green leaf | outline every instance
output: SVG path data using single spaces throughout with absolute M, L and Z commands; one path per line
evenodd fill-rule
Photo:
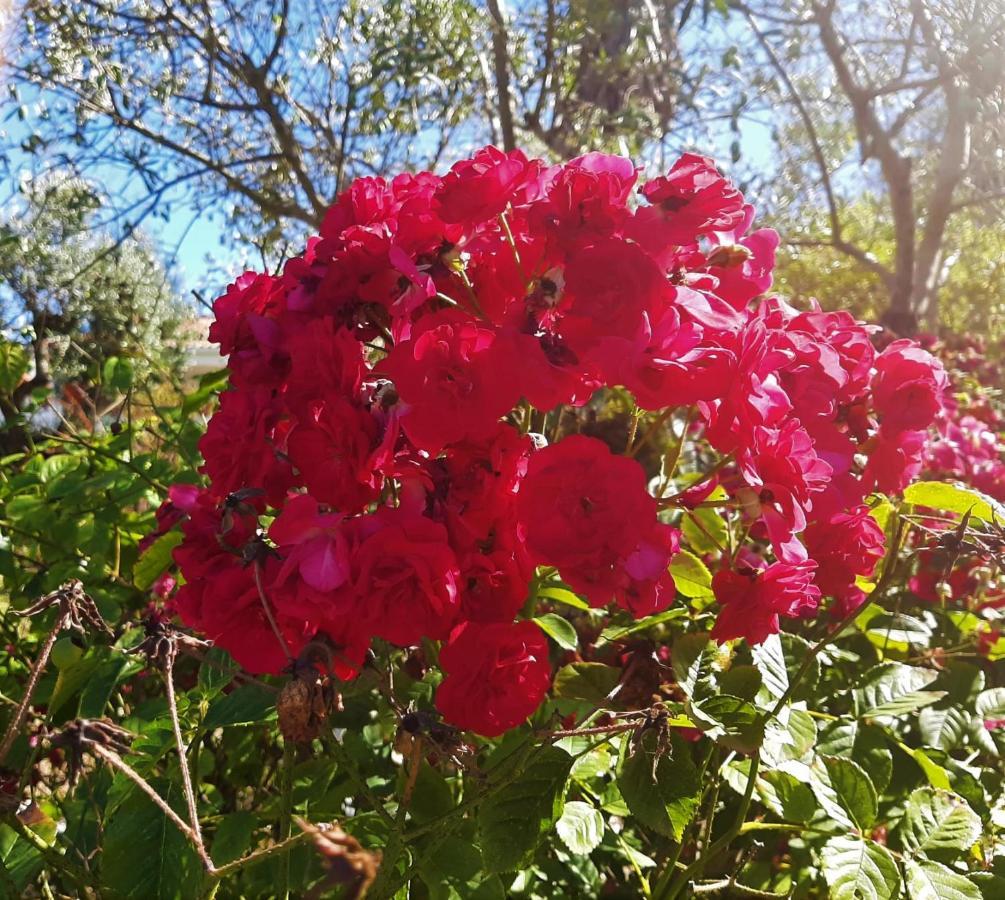
M 580 610 L 590 610 L 589 604 L 572 591 L 565 588 L 554 586 L 547 586 L 539 589 L 536 595 L 540 598 L 552 600 Z
M 589 803 L 578 801 L 569 801 L 565 805 L 562 815 L 556 824 L 556 831 L 570 852 L 579 855 L 587 855 L 599 845 L 603 838 L 605 825 L 602 813 Z
M 691 703 L 689 707 L 689 712 L 697 727 L 701 728 L 709 737 L 729 748 L 743 752 L 751 752 L 759 747 L 763 739 L 763 724 L 756 708 L 750 703 L 741 698 L 725 694 L 717 694 L 705 699 Z
M 258 817 L 250 812 L 235 812 L 224 815 L 217 827 L 211 846 L 211 856 L 216 865 L 223 865 L 239 858 L 250 849 L 254 832 L 258 825 Z
M 229 684 L 240 670 L 240 666 L 233 659 L 230 654 L 221 648 L 213 646 L 209 648 L 202 661 L 199 670 L 197 684 L 198 688 L 202 694 L 208 697 L 214 697 L 225 687 Z
M 124 900 L 180 900 L 200 895 L 199 886 L 202 880 L 201 867 L 194 851 L 188 841 L 144 792 L 130 785 L 124 799 L 107 818 L 101 856 L 101 881 L 111 895 Z M 169 782 L 157 780 L 152 785 L 171 806 L 183 816 L 180 787 Z
M 19 344 L 4 340 L 0 337 L 0 392 L 11 394 L 15 390 L 30 367 L 30 358 L 25 348 Z
M 784 650 L 778 634 L 772 634 L 763 643 L 751 648 L 751 654 L 754 664 L 762 674 L 762 684 L 768 695 L 776 701 L 784 696 L 789 686 L 789 681 Z
M 977 886 L 963 875 L 958 873 L 939 863 L 928 860 L 905 859 L 904 864 L 907 892 L 910 900 L 981 900 L 981 893 Z
M 957 706 L 942 708 L 931 706 L 921 710 L 918 722 L 921 735 L 925 745 L 939 749 L 950 750 L 957 748 L 971 728 L 971 717 L 967 711 Z
M 912 647 L 924 647 L 928 645 L 933 633 L 931 628 L 924 622 L 917 618 L 902 613 L 898 614 L 881 613 L 869 621 L 866 634 L 872 644 L 882 649 L 898 649 L 906 652 Z
M 687 633 L 677 638 L 672 645 L 671 662 L 678 683 L 688 698 L 706 696 L 714 692 L 715 688 L 712 678 L 712 665 L 717 653 L 717 647 L 710 639 L 708 633 Z
M 612 624 L 605 628 L 595 643 L 599 647 L 605 644 L 620 641 L 631 635 L 647 630 L 682 617 L 688 614 L 687 609 L 682 606 L 676 606 L 665 611 L 620 625 Z
M 183 534 L 179 531 L 168 531 L 156 539 L 144 552 L 136 562 L 133 568 L 133 582 L 140 591 L 147 591 L 172 562 L 172 551 L 183 541 Z
M 756 798 L 776 815 L 788 822 L 806 822 L 816 814 L 818 806 L 813 793 L 803 778 L 787 771 L 764 769 L 759 770 L 755 783 Z M 747 787 L 751 762 L 748 758 L 730 762 L 722 767 L 721 774 L 728 785 L 740 796 L 744 795 Z
M 578 648 L 578 637 L 574 628 L 565 618 L 553 613 L 547 613 L 533 619 L 536 624 L 563 649 L 573 651 Z
M 711 574 L 703 562 L 695 555 L 687 551 L 681 551 L 673 557 L 670 567 L 670 572 L 679 593 L 685 597 L 692 599 L 707 598 L 714 597 Z
M 839 825 L 864 831 L 875 821 L 878 809 L 878 797 L 874 786 L 866 773 L 858 764 L 847 758 L 831 756 L 818 756 L 810 766 L 810 784 L 822 808 Z
M 787 671 L 796 671 L 804 661 L 810 648 L 809 642 L 797 635 L 782 633 L 780 637 Z M 804 701 L 810 702 L 815 700 L 815 691 L 820 679 L 821 665 L 819 656 L 814 656 L 808 669 L 800 683 L 796 686 L 791 699 L 793 703 Z
M 855 699 L 858 716 L 864 718 L 905 715 L 944 697 L 944 692 L 922 690 L 936 679 L 937 672 L 894 662 L 887 662 L 874 667 L 863 676 L 853 693 Z
M 203 408 L 214 394 L 226 386 L 229 375 L 229 371 L 226 368 L 207 373 L 200 377 L 197 389 L 183 398 L 181 410 L 182 416 L 186 417 Z
M 418 823 L 424 823 L 446 815 L 455 805 L 453 793 L 449 784 L 442 774 L 423 760 L 420 764 L 414 783 L 409 811 Z M 401 777 L 405 777 L 404 770 Z
M 825 880 L 830 888 L 830 900 L 891 900 L 899 895 L 901 890 L 901 878 L 895 861 L 887 849 L 872 841 L 852 836 L 841 836 L 830 839 L 823 847 L 820 853 L 820 860 Z
M 670 753 L 658 753 L 655 732 L 644 731 L 636 747 L 629 749 L 626 745 L 621 754 L 617 772 L 617 785 L 629 809 L 642 825 L 679 842 L 684 829 L 690 822 L 698 809 L 700 793 L 697 770 L 690 755 L 690 748 L 679 735 L 671 734 Z
M 722 516 L 713 508 L 701 508 L 687 511 L 684 515 L 681 524 L 681 529 L 687 545 L 700 553 L 713 553 L 718 552 L 728 543 L 728 526 Z
M 478 826 L 481 837 L 481 847 L 489 871 L 497 873 L 519 870 L 528 863 L 541 837 L 562 816 L 564 791 L 573 761 L 570 755 L 555 747 L 549 747 L 540 752 L 514 781 L 485 799 L 478 809 Z
M 859 764 L 867 773 L 878 793 L 882 793 L 890 782 L 893 766 L 892 754 L 882 731 L 877 725 L 853 719 L 827 722 L 820 731 L 816 749 L 820 754 L 847 757 Z
M 27 840 L 21 837 L 8 825 L 0 823 L 0 858 L 15 889 L 23 892 L 28 883 L 34 880 L 43 867 L 43 859 L 38 849 Z M 7 891 L 12 900 L 20 895 L 11 890 Z
M 785 821 L 803 823 L 809 821 L 817 811 L 818 806 L 811 788 L 791 773 L 774 770 L 762 772 L 759 776 L 755 786 L 758 796 L 764 804 Z
M 968 486 L 958 483 L 951 484 L 933 481 L 922 481 L 908 486 L 904 491 L 904 499 L 913 504 L 963 515 L 970 511 L 972 516 L 989 522 L 994 521 L 1005 522 L 1005 505 L 985 494 Z
M 621 673 L 620 669 L 599 663 L 585 662 L 576 662 L 565 666 L 558 671 L 554 680 L 554 695 L 563 699 L 578 700 L 596 704 L 603 703 L 619 681 Z
M 791 709 L 785 721 L 780 717 L 772 719 L 767 723 L 762 749 L 762 759 L 767 766 L 775 767 L 789 760 L 800 760 L 807 756 L 814 747 L 817 737 L 817 727 L 813 717 L 803 710 Z
M 975 708 L 977 718 L 982 720 L 991 719 L 1005 719 L 1005 688 L 993 688 L 982 692 L 977 696 Z
M 237 688 L 229 694 L 219 697 L 210 704 L 203 726 L 207 731 L 221 727 L 253 724 L 273 719 L 277 713 L 275 709 L 277 694 L 257 684 L 248 684 Z
M 913 791 L 909 798 L 902 826 L 902 840 L 906 849 L 926 854 L 932 851 L 966 851 L 976 842 L 981 833 L 981 821 L 963 798 L 948 791 L 923 786 Z

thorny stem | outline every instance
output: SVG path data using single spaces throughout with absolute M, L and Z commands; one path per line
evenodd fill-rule
M 310 837 L 309 833 L 305 832 L 290 836 L 268 847 L 260 849 L 217 868 L 194 831 L 146 781 L 116 753 L 95 742 L 87 742 L 88 751 L 99 757 L 130 780 L 151 799 L 154 803 L 194 846 L 208 875 L 218 880 L 235 872 L 247 865 L 256 863 L 266 858 L 289 850 L 293 845 Z
M 128 778 L 154 802 L 168 818 L 190 841 L 196 848 L 204 865 L 208 871 L 214 871 L 212 861 L 201 846 L 201 841 L 197 839 L 195 832 L 170 806 L 152 787 L 149 783 L 130 766 L 116 753 L 95 742 L 88 741 L 86 745 L 89 752 L 100 757 L 107 763 Z
M 179 756 L 179 763 L 188 813 L 196 843 L 201 855 L 206 855 L 198 816 L 197 803 L 187 757 L 188 748 L 182 736 L 173 679 L 173 670 L 175 653 L 173 646 L 165 656 L 163 673 L 169 709 Z
M 54 645 L 67 620 L 67 613 L 60 609 L 55 623 L 48 634 L 30 673 L 24 695 L 13 718 L 8 725 L 0 745 L 0 764 L 5 759 L 22 728 L 33 696 L 42 673 L 46 667 Z
M 297 844 L 311 837 L 310 833 L 304 832 L 291 836 L 283 841 L 255 851 L 244 857 L 214 869 L 210 873 L 214 878 L 221 879 L 249 865 L 254 864 L 274 855 L 287 851 Z

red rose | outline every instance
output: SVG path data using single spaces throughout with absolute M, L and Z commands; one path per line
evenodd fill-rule
M 369 411 L 357 407 L 339 395 L 333 394 L 316 399 L 309 404 L 303 419 L 292 428 L 287 439 L 287 456 L 299 472 L 303 482 L 316 500 L 332 505 L 341 512 L 350 513 L 358 511 L 377 497 L 382 483 L 381 475 L 373 469 L 371 457 L 380 444 L 380 429 L 377 421 Z
M 564 580 L 589 598 L 592 605 L 600 606 L 609 603 L 618 587 L 625 559 L 635 552 L 656 521 L 656 502 L 647 490 L 645 472 L 634 459 L 613 455 L 604 443 L 594 438 L 573 435 L 534 454 L 517 498 L 517 514 L 527 550 L 536 564 L 558 566 Z
M 943 405 L 943 395 L 948 385 L 948 379 L 941 363 L 912 341 L 900 340 L 890 344 L 875 360 L 876 375 L 873 380 L 874 406 L 881 418 L 884 433 L 926 429 L 933 422 Z
M 753 644 L 761 644 L 772 634 L 779 633 L 779 616 L 794 618 L 816 609 L 821 592 L 812 582 L 816 564 L 810 560 L 796 564 L 774 563 L 762 571 L 746 570 L 742 572 L 731 570 L 722 570 L 713 577 L 713 590 L 721 608 L 710 635 L 719 642 L 742 638 Z
M 398 344 L 377 368 L 392 379 L 405 406 L 401 420 L 402 429 L 417 448 L 436 454 L 446 445 L 464 439 L 479 440 L 494 432 L 499 418 L 513 407 L 519 398 L 514 362 L 505 357 L 502 346 L 496 344 L 496 331 L 455 310 L 448 310 L 425 317 L 416 327 L 411 339 Z
M 199 449 L 205 459 L 202 471 L 209 476 L 214 494 L 221 498 L 237 490 L 251 488 L 263 490 L 271 503 L 278 504 L 293 481 L 291 467 L 277 455 L 275 444 L 283 426 L 281 414 L 273 400 L 271 391 L 264 387 L 251 390 L 229 390 L 220 395 L 220 407 L 210 420 L 207 430 L 199 442 Z
M 839 513 L 825 520 L 812 523 L 806 530 L 803 537 L 810 555 L 817 563 L 814 581 L 823 594 L 834 597 L 850 610 L 860 604 L 865 595 L 855 584 L 856 576 L 870 576 L 885 553 L 885 537 L 883 531 L 865 506 L 847 512 Z
M 372 634 L 400 646 L 414 645 L 424 637 L 435 639 L 445 638 L 454 622 L 459 605 L 457 560 L 447 541 L 447 534 L 444 527 L 422 516 L 399 509 L 381 508 L 364 526 L 368 532 L 351 556 L 351 584 L 359 611 Z
M 642 189 L 643 196 L 655 208 L 651 211 L 662 220 L 659 236 L 663 241 L 679 244 L 695 243 L 698 236 L 714 231 L 732 231 L 745 217 L 743 195 L 719 172 L 710 158 L 688 153 L 683 155 L 665 176 L 651 180 Z M 638 220 L 650 222 L 653 218 L 646 209 Z
M 459 161 L 448 172 L 435 196 L 438 212 L 444 222 L 474 224 L 492 218 L 505 210 L 534 169 L 523 153 L 517 150 L 505 153 L 492 145 L 478 151 L 471 159 Z
M 495 737 L 520 724 L 538 708 L 549 689 L 551 678 L 547 640 L 538 626 L 529 620 L 511 624 L 482 624 L 467 622 L 457 627 L 440 653 L 439 662 L 446 676 L 436 692 L 436 706 L 446 720 L 457 726 L 488 737 Z
M 605 337 L 633 338 L 644 326 L 644 313 L 652 313 L 666 303 L 670 292 L 670 286 L 653 259 L 636 244 L 617 239 L 607 239 L 571 255 L 565 270 L 565 294 L 562 305 L 570 304 L 563 326 L 563 333 L 592 341 Z

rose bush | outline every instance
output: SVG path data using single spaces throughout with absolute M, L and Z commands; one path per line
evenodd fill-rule
M 219 404 L 199 442 L 201 468 L 168 474 L 163 447 L 138 463 L 126 441 L 88 448 L 122 477 L 144 480 L 112 565 L 80 553 L 49 574 L 41 540 L 9 558 L 39 561 L 28 587 L 47 595 L 32 611 L 60 610 L 35 664 L 42 671 L 62 627 L 100 628 L 99 611 L 116 622 L 114 638 L 89 635 L 84 660 L 66 658 L 54 683 L 28 681 L 25 709 L 9 720 L 7 745 L 44 820 L 16 819 L 8 843 L 28 860 L 10 876 L 18 890 L 46 864 L 67 885 L 92 882 L 112 896 L 273 896 L 328 889 L 379 897 L 775 895 L 974 898 L 1000 891 L 1001 727 L 1005 712 L 999 667 L 1004 461 L 996 396 L 973 377 L 975 354 L 890 338 L 846 313 L 794 308 L 769 293 L 777 234 L 753 227 L 754 209 L 708 159 L 690 154 L 645 184 L 630 160 L 593 153 L 559 166 L 488 147 L 448 171 L 355 181 L 329 209 L 319 233 L 275 275 L 245 273 L 216 302 L 211 336 L 229 360 Z M 181 865 L 133 883 L 123 873 L 110 814 L 172 844 Z M 25 457 L 9 515 L 23 534 L 35 499 L 61 492 L 62 465 Z M 138 597 L 119 588 L 114 608 L 105 594 L 130 564 Z M 40 709 L 30 745 L 21 735 L 33 691 Z M 97 701 L 84 684 L 98 670 L 110 685 Z M 42 773 L 34 746 L 58 754 Z M 80 800 L 83 789 L 99 792 L 107 808 Z

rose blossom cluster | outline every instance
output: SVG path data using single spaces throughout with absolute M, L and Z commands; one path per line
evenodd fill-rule
M 923 475 L 924 479 L 961 483 L 974 488 L 993 500 L 1005 503 L 1005 421 L 997 388 L 1001 380 L 1001 369 L 982 339 L 966 336 L 950 336 L 941 341 L 927 334 L 919 340 L 944 361 L 951 374 L 952 387 L 937 425 L 935 437 L 927 445 Z M 1005 605 L 1005 592 L 988 578 L 994 568 L 988 554 L 975 551 L 977 545 L 971 544 L 969 553 L 950 554 L 922 548 L 917 555 L 918 567 L 909 582 L 910 589 L 920 600 L 934 603 L 949 601 L 975 609 L 982 606 L 999 607 Z M 931 533 L 955 527 L 941 519 L 930 522 L 931 531 L 923 540 L 930 542 Z
M 524 613 L 540 579 L 559 578 L 595 607 L 615 604 L 638 618 L 666 609 L 677 596 L 668 568 L 682 541 L 674 517 L 720 483 L 750 528 L 743 547 L 719 560 L 713 586 L 720 606 L 714 637 L 759 642 L 779 629 L 779 618 L 810 615 L 824 595 L 847 607 L 863 600 L 855 577 L 870 575 L 883 554 L 883 535 L 865 506 L 870 493 L 899 491 L 921 466 L 927 429 L 941 408 L 946 375 L 932 356 L 903 340 L 876 354 L 868 329 L 843 312 L 801 311 L 767 298 L 778 237 L 771 229 L 752 229 L 753 209 L 707 158 L 685 154 L 666 175 L 639 185 L 639 171 L 628 159 L 595 153 L 555 166 L 488 146 L 446 173 L 358 179 L 331 206 L 316 237 L 276 275 L 245 273 L 216 302 L 211 338 L 228 358 L 230 380 L 201 444 L 209 487 L 176 489 L 159 519 L 166 528 L 178 519 L 185 538 L 174 554 L 184 582 L 171 603 L 184 623 L 203 632 L 252 672 L 278 672 L 311 641 L 325 640 L 339 678 L 358 671 L 374 638 L 401 647 L 439 641 L 437 706 L 448 722 L 492 737 L 526 720 L 550 689 L 547 637 Z M 563 413 L 614 387 L 631 393 L 641 430 L 677 409 L 689 408 L 693 431 L 718 457 L 718 471 L 675 502 L 651 493 L 646 472 L 630 451 L 578 433 Z

